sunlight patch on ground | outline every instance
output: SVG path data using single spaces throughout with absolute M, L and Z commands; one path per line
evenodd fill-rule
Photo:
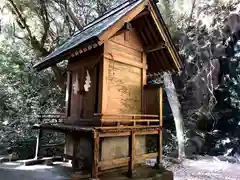
M 196 169 L 200 170 L 215 171 L 223 170 L 223 171 L 228 168 L 228 163 L 224 162 L 222 162 L 215 160 L 203 159 L 205 160 L 188 160 L 184 161 L 183 166 L 196 168 Z
M 14 169 L 23 170 L 28 170 L 33 171 L 41 169 L 52 169 L 53 167 L 52 166 L 42 165 L 37 165 L 29 166 L 21 165 L 23 166 L 19 166 Z
M 239 180 L 240 178 L 240 165 L 238 164 L 233 164 L 221 161 L 216 157 L 213 157 L 205 156 L 203 157 L 199 157 L 199 159 L 197 160 L 192 160 L 186 159 L 182 164 L 178 165 L 174 165 L 169 169 L 174 172 L 174 180 Z
M 5 164 L 3 165 L 16 166 L 20 164 L 17 162 L 7 162 L 2 164 Z

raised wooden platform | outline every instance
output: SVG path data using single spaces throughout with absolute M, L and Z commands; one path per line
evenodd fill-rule
M 40 124 L 34 126 L 34 128 L 42 130 L 45 129 L 63 132 L 72 136 L 73 140 L 72 165 L 75 172 L 79 170 L 79 167 L 82 167 L 82 163 L 85 163 L 83 168 L 91 171 L 91 178 L 97 179 L 99 175 L 104 174 L 108 170 L 126 167 L 128 168 L 128 177 L 134 176 L 135 166 L 142 163 L 145 159 L 156 158 L 157 163 L 160 164 L 162 157 L 162 114 L 158 115 L 134 114 L 94 114 L 100 123 L 99 126 L 94 126 L 87 124 L 89 126 L 75 125 L 76 123 L 67 122 L 62 116 L 54 119 L 54 115 L 40 115 Z M 156 140 L 157 146 L 155 152 L 148 151 L 145 144 L 146 140 L 144 138 L 148 135 L 156 135 L 157 139 Z M 113 150 L 108 152 L 112 145 L 117 146 L 118 147 L 118 151 Z M 81 154 L 83 148 L 85 152 Z M 81 120 L 80 122 L 86 122 Z M 144 145 L 144 148 L 141 146 Z

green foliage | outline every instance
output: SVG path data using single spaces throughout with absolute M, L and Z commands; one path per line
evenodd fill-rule
M 65 73 L 63 69 L 65 69 L 65 63 L 60 64 L 54 71 L 49 69 L 39 72 L 35 72 L 32 67 L 39 60 L 39 56 L 45 56 L 58 46 L 62 44 L 68 37 L 74 34 L 77 30 L 81 30 L 83 26 L 87 24 L 112 7 L 122 2 L 121 1 L 83 0 L 26 0 L 21 0 L 17 1 L 11 0 L 6 0 L 5 6 L 1 8 L 0 14 L 9 20 L 1 24 L 1 30 L 0 39 L 6 38 L 0 44 L 0 135 L 0 145 L 13 145 L 20 141 L 23 142 L 35 135 L 31 128 L 37 121 L 37 114 L 44 113 L 64 112 L 65 100 Z M 53 136 L 60 140 L 59 136 L 51 134 L 45 137 L 52 136 L 46 140 L 53 139 Z
M 19 138 L 23 138 L 34 135 L 30 127 L 37 122 L 36 114 L 47 112 L 53 112 L 64 107 L 64 92 L 53 83 L 54 76 L 49 70 L 44 73 L 39 73 L 33 72 L 32 68 L 33 62 L 29 61 L 34 58 L 33 54 L 31 50 L 27 51 L 23 44 L 19 42 L 15 42 L 13 46 L 5 41 L 0 47 L 0 92 L 1 96 L 0 107 L 0 132 L 1 134 L 0 143 L 11 143 Z

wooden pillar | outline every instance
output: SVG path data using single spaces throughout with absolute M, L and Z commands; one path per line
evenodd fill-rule
M 146 54 L 143 51 L 142 53 L 142 62 L 146 67 L 142 68 L 141 71 L 142 74 L 141 75 L 142 84 L 140 85 L 142 85 L 141 90 L 141 111 L 144 115 L 146 112 L 145 112 L 146 110 L 146 106 L 145 99 L 146 97 L 144 96 L 145 92 L 144 87 L 147 83 L 147 58 Z
M 160 120 L 159 125 L 158 139 L 157 143 L 158 145 L 157 147 L 158 149 L 157 164 L 160 165 L 162 160 L 162 126 L 163 110 L 163 90 L 161 87 L 159 90 L 159 122 Z
M 98 168 L 99 160 L 99 145 L 100 141 L 99 132 L 94 131 L 93 136 L 93 158 L 92 167 L 91 178 L 95 180 L 98 179 L 98 172 L 99 166 Z
M 77 172 L 76 171 L 78 168 L 78 159 L 77 161 L 78 157 L 77 159 L 78 144 L 80 142 L 78 142 L 76 137 L 74 136 L 76 135 L 72 135 L 73 137 L 72 136 L 73 142 L 72 141 L 73 145 L 73 151 L 72 162 L 72 166 L 73 172 Z
M 77 117 L 83 118 L 84 108 L 84 91 L 83 87 L 85 82 L 85 75 L 86 75 L 85 71 L 85 67 L 82 67 L 79 73 L 80 73 L 79 82 L 79 96 L 80 100 L 79 104 L 80 102 L 80 107 L 78 111 L 79 111 L 79 116 Z
M 65 106 L 66 108 L 65 113 L 66 117 L 69 117 L 70 115 L 70 110 L 71 98 L 72 82 L 72 75 L 71 71 L 68 71 L 67 74 L 67 80 L 66 95 L 66 106 Z
M 133 172 L 135 160 L 135 151 L 136 153 L 135 146 L 135 133 L 133 129 L 131 132 L 131 135 L 129 137 L 129 157 L 130 159 L 128 165 L 128 174 L 129 178 L 132 178 L 133 176 Z

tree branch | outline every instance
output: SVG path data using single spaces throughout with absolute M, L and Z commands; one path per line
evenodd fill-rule
M 41 41 L 41 46 L 43 47 L 47 38 L 48 32 L 50 27 L 50 23 L 47 10 L 46 4 L 45 0 L 41 0 L 40 3 L 41 8 L 40 9 L 40 13 L 42 17 L 43 21 L 43 27 L 44 31 Z
M 26 18 L 23 15 L 21 11 L 13 1 L 14 0 L 6 0 L 10 3 L 11 9 L 13 13 L 16 16 L 17 20 L 18 25 L 19 23 L 20 28 L 27 31 L 29 41 L 32 47 L 36 52 L 37 56 L 44 56 L 48 54 L 48 52 L 41 44 L 37 39 L 35 36 L 33 36 L 31 31 L 30 28 L 26 22 Z
M 14 0 L 6 0 L 10 3 L 12 10 L 12 11 L 17 17 L 19 21 L 17 22 L 21 24 L 20 26 L 22 29 L 26 29 L 27 33 L 28 31 L 28 35 L 31 39 L 32 38 L 32 34 L 30 29 L 26 22 L 25 16 L 24 18 L 21 12 L 13 1 Z

